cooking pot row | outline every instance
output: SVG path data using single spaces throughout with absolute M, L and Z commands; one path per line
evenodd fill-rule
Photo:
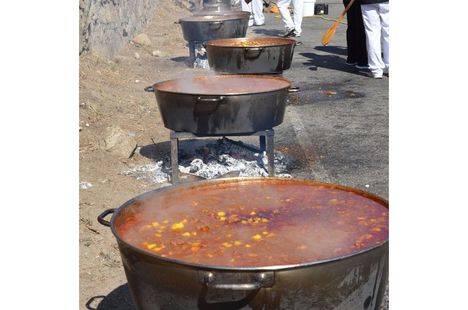
M 204 45 L 207 51 L 208 60 L 210 67 L 219 73 L 226 74 L 280 74 L 285 70 L 290 69 L 295 46 L 299 43 L 292 39 L 276 37 L 245 38 L 247 30 L 250 13 L 244 12 L 215 13 L 211 12 L 180 19 L 178 23 L 181 25 L 185 40 L 192 44 L 196 43 Z

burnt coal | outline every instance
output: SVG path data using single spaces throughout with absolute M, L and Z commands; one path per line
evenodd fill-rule
M 268 161 L 266 154 L 255 149 L 253 145 L 233 143 L 231 140 L 223 138 L 216 141 L 211 140 L 192 140 L 186 141 L 183 148 L 181 148 L 179 158 L 179 171 L 184 174 L 192 175 L 204 179 L 214 179 L 224 177 L 267 177 L 268 175 L 266 168 Z M 152 183 L 162 183 L 169 182 L 170 178 L 170 160 L 168 155 L 163 159 L 151 164 L 134 166 L 129 169 L 124 171 L 122 174 Z M 294 159 L 289 156 L 275 151 L 275 170 L 276 176 L 290 178 L 289 170 L 293 165 Z

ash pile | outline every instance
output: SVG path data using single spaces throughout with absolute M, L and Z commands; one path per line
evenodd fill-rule
M 265 152 L 260 153 L 257 148 L 251 145 L 224 138 L 216 141 L 198 140 L 187 140 L 180 146 L 179 161 L 179 171 L 183 174 L 192 175 L 204 179 L 212 179 L 224 177 L 268 177 L 267 167 L 268 161 Z M 145 165 L 135 166 L 123 172 L 124 175 L 132 176 L 137 179 L 155 183 L 164 183 L 170 181 L 170 157 L 167 155 L 162 159 L 150 164 Z M 283 177 L 288 178 L 293 177 L 288 173 L 293 165 L 294 159 L 279 152 L 275 152 L 275 173 L 277 177 Z
M 206 50 L 202 43 L 195 43 L 194 46 L 194 53 L 193 68 L 204 69 L 210 69 L 208 60 Z

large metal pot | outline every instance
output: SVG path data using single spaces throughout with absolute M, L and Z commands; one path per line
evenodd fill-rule
M 209 40 L 224 38 L 236 38 L 245 37 L 248 25 L 248 21 L 251 13 L 245 12 L 231 12 L 227 14 L 192 15 L 193 16 L 180 19 L 179 22 L 182 28 L 184 39 L 189 42 L 197 42 L 202 43 Z
M 216 12 L 220 12 L 229 11 L 231 8 L 231 0 L 203 0 L 203 10 L 205 11 Z
M 200 136 L 207 135 L 231 135 L 252 133 L 273 128 L 282 123 L 285 111 L 288 90 L 291 85 L 289 81 L 281 77 L 245 75 L 226 75 L 222 76 L 202 76 L 177 79 L 158 83 L 145 90 L 155 92 L 157 102 L 165 127 L 172 130 L 190 132 Z
M 137 197 L 127 202 L 117 209 L 107 210 L 97 218 L 100 223 L 110 227 L 117 240 L 130 290 L 137 308 L 142 310 L 165 309 L 177 310 L 198 309 L 337 309 L 345 310 L 362 309 L 378 309 L 385 289 L 388 269 L 388 240 L 382 244 L 352 255 L 292 266 L 256 268 L 221 268 L 212 266 L 189 264 L 184 262 L 166 258 L 139 249 L 123 241 L 117 232 L 118 225 L 123 222 L 127 213 L 136 202 L 169 191 L 182 191 L 190 187 L 217 183 L 246 181 L 243 179 L 224 179 L 200 182 L 155 190 Z M 290 180 L 290 182 L 304 182 L 321 186 L 331 186 L 336 189 L 341 189 L 362 195 L 375 201 L 383 206 L 388 207 L 388 203 L 379 197 L 352 188 L 303 180 Z M 113 213 L 112 219 L 108 222 L 104 217 Z M 263 179 L 265 183 L 273 179 Z
M 259 38 L 240 38 L 220 39 L 208 41 L 205 45 L 210 67 L 219 73 L 226 74 L 280 74 L 285 70 L 290 68 L 296 43 L 293 39 L 273 37 L 263 37 Z

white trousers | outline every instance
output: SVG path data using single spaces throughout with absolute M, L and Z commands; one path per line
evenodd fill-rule
M 276 4 L 278 8 L 281 15 L 282 21 L 284 22 L 285 26 L 288 31 L 295 29 L 297 34 L 301 34 L 302 30 L 303 8 L 304 0 L 278 0 Z M 293 9 L 293 13 L 294 17 L 292 19 L 288 7 L 292 3 Z
M 250 12 L 251 14 L 249 22 L 249 26 L 256 25 L 261 25 L 265 23 L 265 17 L 263 13 L 263 0 L 253 0 L 249 3 L 248 4 L 243 0 L 241 0 L 241 10 L 243 11 Z
M 384 71 L 389 70 L 389 2 L 385 3 L 361 5 L 361 9 L 365 28 L 369 68 L 374 75 L 382 75 Z

